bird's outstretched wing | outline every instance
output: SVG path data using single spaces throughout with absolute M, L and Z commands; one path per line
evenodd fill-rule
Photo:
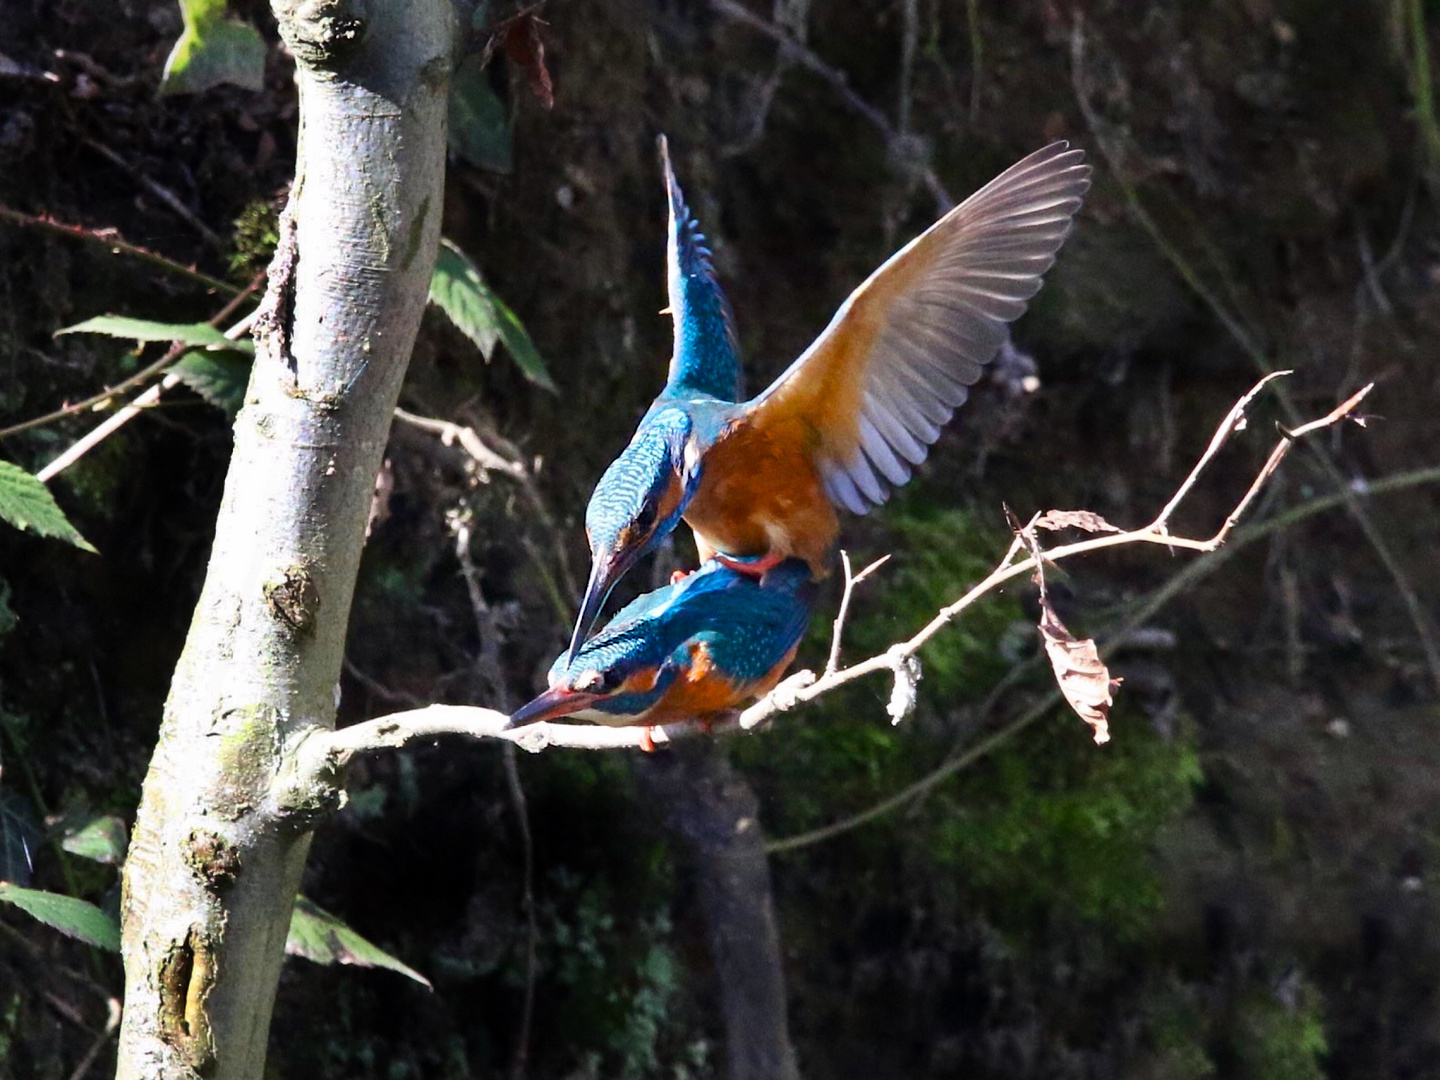
M 1059 141 L 1026 157 L 959 205 L 887 261 L 845 301 L 821 336 L 749 407 L 743 419 L 746 437 L 806 440 L 832 501 L 859 514 L 887 500 L 890 486 L 905 483 L 1003 342 L 1007 324 L 1022 315 L 1067 235 L 1090 181 L 1083 153 Z
M 667 284 L 669 307 L 674 323 L 674 347 L 666 389 L 673 394 L 703 393 L 728 401 L 739 401 L 743 395 L 742 371 L 732 310 L 715 274 L 711 253 L 705 238 L 685 202 L 670 162 L 667 139 L 661 134 L 658 144 L 668 201 Z

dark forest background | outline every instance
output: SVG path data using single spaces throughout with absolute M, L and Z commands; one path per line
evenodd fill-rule
M 1125 681 L 1103 749 L 1070 712 L 1031 708 L 1048 690 L 1026 585 L 991 599 L 926 648 L 918 714 L 892 728 L 883 681 L 863 684 L 718 748 L 758 798 L 781 926 L 792 1038 L 808 1078 L 1422 1078 L 1440 1075 L 1440 935 L 1430 867 L 1440 857 L 1436 618 L 1437 464 L 1440 139 L 1427 66 L 1440 16 L 1416 0 L 1213 0 L 1209 3 L 781 0 L 747 10 L 805 43 L 797 54 L 723 0 L 549 0 L 540 15 L 555 104 L 547 110 L 503 49 L 468 70 L 497 108 L 471 124 L 448 181 L 444 228 L 528 329 L 557 389 L 537 387 L 501 349 L 487 362 L 438 311 L 428 314 L 401 403 L 414 414 L 461 421 L 528 463 L 544 515 L 523 487 L 413 426 L 396 425 L 350 632 L 341 722 L 430 701 L 515 705 L 535 691 L 569 631 L 565 571 L 585 562 L 580 519 L 590 488 L 660 384 L 670 349 L 662 277 L 665 214 L 653 142 L 664 131 L 736 309 L 752 390 L 790 363 L 868 271 L 937 216 L 937 189 L 959 199 L 1026 152 L 1063 136 L 1092 154 L 1096 185 L 1045 289 L 1015 333 L 1018 354 L 981 387 L 902 496 L 846 531 L 856 561 L 894 557 L 859 593 L 845 654 L 857 660 L 908 634 L 985 572 L 1010 542 L 1002 508 L 1088 507 L 1125 526 L 1146 523 L 1187 472 L 1225 411 L 1266 367 L 1294 368 L 1284 393 L 1302 416 L 1317 416 L 1372 378 L 1371 419 L 1290 458 L 1250 529 L 1215 557 L 1133 548 L 1068 566 L 1056 592 L 1070 627 L 1110 642 L 1134 617 L 1111 666 Z M 492 1077 L 511 1069 L 527 982 L 536 1002 L 527 1073 L 538 1080 L 723 1076 L 718 987 L 692 865 L 634 754 L 520 755 L 530 852 L 498 745 L 450 744 L 372 758 L 352 770 L 349 805 L 318 833 L 304 893 L 431 980 L 433 992 L 393 972 L 288 961 L 277 1007 L 268 1075 L 281 1078 Z M 105 311 L 173 322 L 209 319 L 225 299 L 192 280 L 112 250 L 102 229 L 243 287 L 265 266 L 295 153 L 296 93 L 264 4 L 232 3 L 270 42 L 265 88 L 157 97 L 163 60 L 182 27 L 173 0 L 0 0 L 0 207 L 85 227 L 79 238 L 0 215 L 0 426 L 85 398 L 160 353 L 56 330 Z M 208 553 L 230 442 L 225 415 L 181 387 L 51 485 L 99 557 L 5 528 L 0 542 L 0 812 L 32 841 L 34 885 L 115 905 L 115 871 L 63 850 L 65 823 L 99 814 L 130 820 Z M 113 1048 L 76 1073 L 121 988 L 120 963 L 0 906 L 0 1076 L 104 1076 Z M 1208 536 L 1256 472 L 1287 410 L 1272 395 L 1210 474 L 1177 526 Z M 88 412 L 0 440 L 0 456 L 34 471 L 96 422 Z M 816 843 L 785 840 L 863 812 L 943 768 L 950 774 L 882 814 Z M 800 659 L 823 664 L 833 590 Z M 526 868 L 531 861 L 537 956 L 527 963 Z M 461 570 L 474 562 L 487 616 L 478 624 Z M 685 536 L 654 573 L 694 558 Z M 456 515 L 472 523 L 464 558 L 456 555 Z

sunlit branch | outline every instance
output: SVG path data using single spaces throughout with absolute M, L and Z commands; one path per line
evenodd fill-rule
M 1368 385 L 1325 415 L 1290 431 L 1284 430 L 1250 486 L 1213 535 L 1199 539 L 1172 534 L 1169 521 L 1200 476 L 1233 435 L 1246 427 L 1245 409 L 1266 384 L 1285 373 L 1271 373 L 1249 390 L 1227 413 L 1197 463 L 1154 519 L 1141 528 L 1101 535 L 1044 550 L 1018 536 L 993 572 L 939 612 L 914 635 L 875 656 L 840 670 L 831 663 L 819 677 L 807 669 L 793 674 L 757 703 L 717 726 L 688 721 L 652 729 L 543 722 L 507 731 L 505 713 L 479 707 L 436 705 L 397 713 L 332 732 L 314 731 L 295 751 L 296 777 L 317 776 L 342 769 L 356 754 L 403 747 L 448 736 L 506 740 L 531 753 L 552 747 L 587 749 L 645 748 L 649 742 L 659 746 L 704 731 L 748 730 L 853 681 L 883 671 L 891 672 L 899 688 L 913 693 L 918 651 L 960 614 L 996 588 L 1037 568 L 1037 558 L 1052 564 L 1097 551 L 1138 543 L 1212 553 L 1223 545 L 1248 507 L 1300 439 L 1351 418 L 1372 387 Z M 882 559 L 853 576 L 847 572 L 846 598 L 860 580 L 877 568 Z M 847 606 L 843 600 L 830 655 L 836 657 Z M 1084 515 L 1105 527 L 1097 515 Z

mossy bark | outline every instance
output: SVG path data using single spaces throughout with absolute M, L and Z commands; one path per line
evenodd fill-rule
M 297 173 L 265 304 L 255 330 L 260 348 L 236 438 L 206 581 L 172 685 L 125 869 L 123 915 L 126 998 L 118 1066 L 120 1078 L 257 1080 L 263 1073 L 267 1034 L 293 903 L 306 857 L 312 817 L 270 794 L 291 745 L 316 726 L 332 726 L 345 632 L 373 489 L 398 391 L 422 313 L 437 244 L 445 149 L 445 94 L 455 37 L 449 0 L 275 0 L 275 15 L 296 62 L 302 103 Z

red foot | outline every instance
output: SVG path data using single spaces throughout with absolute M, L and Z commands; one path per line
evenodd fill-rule
M 644 728 L 640 747 L 644 753 L 654 753 L 656 749 L 656 745 L 654 741 L 653 735 L 655 728 L 653 725 L 649 725 Z
M 670 579 L 670 584 L 673 585 L 677 584 L 689 576 L 691 572 L 682 570 L 676 570 L 672 572 Z
M 785 556 L 774 551 L 761 558 L 738 558 L 717 552 L 714 557 L 718 562 L 736 572 L 752 576 L 758 579 L 785 560 Z

